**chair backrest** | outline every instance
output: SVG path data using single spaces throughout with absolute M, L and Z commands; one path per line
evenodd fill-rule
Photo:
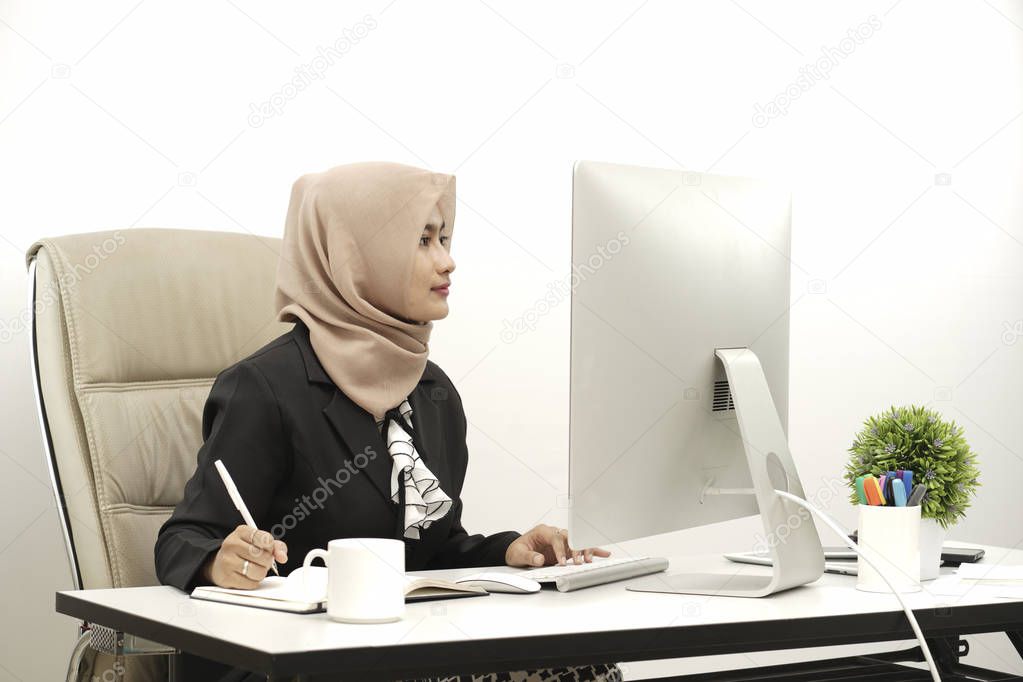
M 174 229 L 145 228 L 69 235 L 39 240 L 28 250 L 34 367 L 40 420 L 75 584 L 79 589 L 156 585 L 153 551 L 157 531 L 182 497 L 184 484 L 194 471 L 201 435 L 202 408 L 217 373 L 293 327 L 275 320 L 272 298 L 281 240 L 244 234 Z

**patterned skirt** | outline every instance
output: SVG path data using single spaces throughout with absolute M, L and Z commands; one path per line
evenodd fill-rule
M 605 664 L 521 670 L 504 672 L 440 677 L 436 678 L 419 678 L 412 680 L 403 680 L 398 682 L 622 682 L 624 678 L 620 669 L 615 663 Z
M 623 682 L 623 674 L 615 663 L 576 666 L 518 670 L 504 672 L 408 679 L 399 682 Z M 178 679 L 224 682 L 266 682 L 266 675 L 248 672 L 186 653 L 179 656 Z M 317 674 L 302 678 L 314 682 L 336 682 L 338 675 L 323 675 Z

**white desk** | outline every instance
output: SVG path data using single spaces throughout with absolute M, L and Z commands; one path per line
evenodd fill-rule
M 223 662 L 278 677 L 343 670 L 354 679 L 365 680 L 668 658 L 908 639 L 914 637 L 894 596 L 855 591 L 855 578 L 827 574 L 818 582 L 764 599 L 692 596 L 626 591 L 627 580 L 563 594 L 547 588 L 536 594 L 503 594 L 407 604 L 406 618 L 396 623 L 363 625 L 335 623 L 324 614 L 300 615 L 194 600 L 172 587 L 157 587 L 57 592 L 57 611 Z M 978 588 L 963 596 L 936 596 L 923 592 L 907 595 L 926 636 L 953 642 L 962 633 L 1023 631 L 1023 603 L 998 597 L 988 588 Z M 690 571 L 763 572 L 766 568 L 730 563 L 717 555 L 670 557 L 669 573 Z M 987 547 L 985 562 L 1023 564 L 1023 552 Z M 452 578 L 482 569 L 460 569 L 416 573 Z

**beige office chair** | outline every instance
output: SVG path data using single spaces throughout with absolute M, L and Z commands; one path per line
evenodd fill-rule
M 272 296 L 281 240 L 244 234 L 147 228 L 70 235 L 37 241 L 27 252 L 36 396 L 48 463 L 75 589 L 156 585 L 153 548 L 158 529 L 182 497 L 184 484 L 194 470 L 201 437 L 201 412 L 216 374 L 292 327 L 276 321 Z M 68 668 L 68 680 L 119 679 L 148 682 L 173 677 L 174 651 L 160 644 L 84 622 Z M 169 621 L 188 614 L 168 614 Z

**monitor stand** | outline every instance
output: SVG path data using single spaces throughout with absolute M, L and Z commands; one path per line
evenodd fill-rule
M 762 367 L 755 353 L 748 348 L 718 348 L 715 353 L 725 370 L 749 467 L 753 487 L 749 489 L 729 489 L 715 488 L 712 481 L 706 481 L 704 495 L 744 494 L 755 495 L 773 565 L 771 576 L 741 574 L 745 567 L 736 567 L 736 573 L 661 573 L 645 577 L 630 584 L 626 589 L 634 591 L 727 596 L 760 597 L 815 581 L 823 575 L 824 555 L 816 527 L 810 514 L 794 503 L 775 494 L 774 489 L 784 490 L 801 498 L 805 497 Z

